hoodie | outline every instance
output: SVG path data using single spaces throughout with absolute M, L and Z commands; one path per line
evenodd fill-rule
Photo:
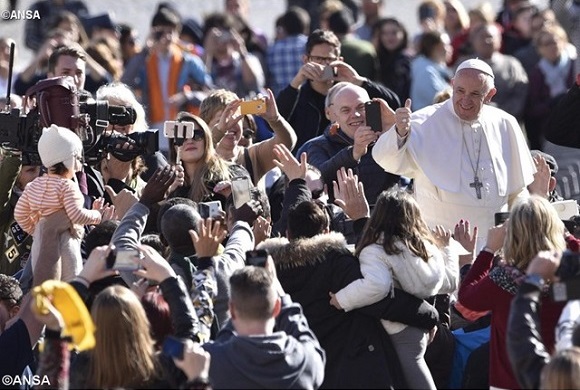
M 282 309 L 276 320 L 275 332 L 269 335 L 241 336 L 236 333 L 230 321 L 225 328 L 221 330 L 214 342 L 204 344 L 203 348 L 211 354 L 210 374 L 210 381 L 214 389 L 231 388 L 277 388 L 316 389 L 320 387 L 324 378 L 325 354 L 316 337 L 309 327 L 300 305 L 291 301 L 290 296 L 286 295 L 282 299 Z

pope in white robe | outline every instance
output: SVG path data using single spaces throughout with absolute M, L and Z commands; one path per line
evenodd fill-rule
M 461 219 L 470 221 L 471 226 L 478 226 L 477 252 L 485 245 L 488 228 L 494 226 L 494 213 L 507 211 L 516 198 L 529 195 L 526 188 L 534 179 L 535 165 L 522 132 L 516 119 L 504 111 L 486 104 L 495 93 L 491 68 L 481 60 L 468 60 L 459 66 L 453 81 L 453 96 L 448 101 L 411 113 L 408 105 L 396 110 L 396 124 L 380 136 L 372 151 L 373 159 L 387 171 L 413 178 L 415 195 L 424 217 L 431 227 L 438 224 L 452 230 Z

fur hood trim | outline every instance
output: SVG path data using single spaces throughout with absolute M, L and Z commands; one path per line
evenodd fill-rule
M 303 238 L 291 241 L 284 237 L 267 239 L 258 245 L 257 249 L 266 249 L 273 258 L 277 266 L 281 268 L 293 268 L 308 265 L 313 265 L 324 261 L 329 253 L 335 251 L 339 252 L 350 253 L 347 247 L 347 242 L 345 238 L 341 233 L 336 232 L 332 232 L 328 234 L 322 234 L 309 238 Z

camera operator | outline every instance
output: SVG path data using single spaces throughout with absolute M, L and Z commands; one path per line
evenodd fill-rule
M 561 253 L 557 252 L 542 251 L 538 253 L 528 266 L 526 275 L 519 287 L 518 291 L 511 304 L 507 333 L 507 348 L 511 364 L 519 384 L 523 388 L 578 388 L 580 384 L 572 372 L 579 370 L 580 362 L 578 354 L 571 353 L 570 349 L 580 346 L 580 329 L 575 326 L 579 318 L 576 310 L 576 318 L 569 319 L 574 326 L 567 329 L 573 344 L 558 350 L 551 358 L 540 334 L 540 298 L 547 288 L 547 284 L 556 279 L 556 274 L 561 262 Z M 562 366 L 567 367 L 568 372 L 554 372 L 558 363 Z M 569 302 L 562 315 L 567 311 L 569 305 L 577 306 L 579 302 L 575 300 Z M 553 375 L 559 375 L 557 387 L 553 387 Z M 578 262 L 578 253 L 572 255 L 571 260 Z M 556 331 L 557 337 L 562 332 Z M 562 325 L 561 317 L 558 327 Z
M 151 175 L 158 168 L 162 168 L 168 164 L 167 159 L 159 152 L 148 156 L 138 156 L 128 161 L 121 161 L 110 153 L 106 153 L 106 156 L 98 164 L 98 168 L 103 177 L 104 183 L 109 186 L 117 193 L 124 189 L 128 189 L 135 193 L 139 198 L 142 189 Z M 97 101 L 106 101 L 111 105 L 132 107 L 135 111 L 135 124 L 121 125 L 109 124 L 106 130 L 106 134 L 110 134 L 127 135 L 136 132 L 142 132 L 148 130 L 144 109 L 128 86 L 119 82 L 113 82 L 99 88 L 97 92 Z M 130 147 L 126 142 L 125 147 Z

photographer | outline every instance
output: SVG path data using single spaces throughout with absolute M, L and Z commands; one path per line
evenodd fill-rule
M 551 357 L 540 333 L 540 298 L 548 283 L 555 280 L 555 274 L 561 262 L 561 252 L 540 251 L 527 268 L 526 276 L 521 284 L 515 297 L 512 301 L 507 331 L 507 348 L 512 368 L 520 386 L 524 388 L 578 388 L 580 384 L 573 372 L 578 372 L 580 364 L 579 354 L 574 351 L 579 344 L 578 330 L 574 330 L 574 335 L 572 339 L 575 345 L 557 352 Z M 568 372 L 554 372 L 557 365 L 568 367 Z M 554 375 L 559 375 L 556 387 L 554 387 Z M 577 257 L 570 259 L 577 261 Z

